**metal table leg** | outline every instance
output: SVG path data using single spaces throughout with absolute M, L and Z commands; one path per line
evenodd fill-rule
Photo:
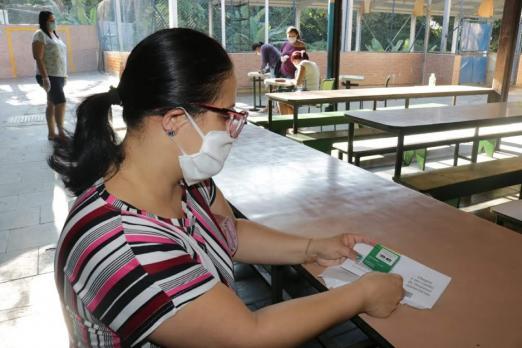
M 254 76 L 252 80 L 253 82 L 253 107 L 249 110 L 253 111 L 257 111 L 259 110 L 256 105 L 256 88 L 257 90 L 256 82 L 257 78 L 255 77 Z
M 297 125 L 298 119 L 298 107 L 297 105 L 293 105 L 293 134 L 297 134 L 298 124 Z
M 355 126 L 353 122 L 349 122 L 348 125 L 348 163 L 353 163 L 353 154 L 354 130 Z
M 273 114 L 272 110 L 273 102 L 269 97 L 268 102 L 268 129 L 271 130 L 272 130 L 272 118 Z
M 282 296 L 283 286 L 282 282 L 283 280 L 283 274 L 282 276 L 283 267 L 281 266 L 271 266 L 271 285 L 272 303 L 277 303 L 282 301 L 283 300 Z
M 398 134 L 397 144 L 397 148 L 395 166 L 393 181 L 398 181 L 400 177 L 401 173 L 402 166 L 403 156 L 404 135 L 401 133 Z

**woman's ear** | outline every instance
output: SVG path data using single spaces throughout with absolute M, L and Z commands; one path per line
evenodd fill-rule
M 181 126 L 186 122 L 185 111 L 179 108 L 175 108 L 170 110 L 164 114 L 161 121 L 164 132 L 173 131 L 176 133 Z

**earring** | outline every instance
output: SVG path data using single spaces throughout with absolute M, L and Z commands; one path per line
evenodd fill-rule
M 172 137 L 174 137 L 175 133 L 174 130 L 169 130 L 165 133 L 167 133 L 167 136 Z

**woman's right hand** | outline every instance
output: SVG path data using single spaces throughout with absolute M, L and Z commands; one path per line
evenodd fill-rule
M 288 60 L 289 56 L 287 55 L 283 55 L 285 56 L 281 56 L 281 62 L 283 63 L 287 62 L 285 61 Z
M 363 304 L 362 311 L 373 317 L 384 318 L 388 317 L 397 307 L 404 296 L 403 279 L 400 275 L 394 274 L 388 274 L 376 272 L 372 272 L 366 274 L 360 278 L 357 282 L 361 288 L 363 293 Z
M 42 86 L 43 84 L 42 88 L 47 92 L 49 92 L 51 88 L 50 81 L 51 80 L 47 77 L 46 77 L 42 79 Z

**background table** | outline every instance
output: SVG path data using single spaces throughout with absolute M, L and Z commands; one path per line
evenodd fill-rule
M 269 92 L 272 93 L 273 89 L 273 87 L 294 87 L 295 85 L 293 81 L 293 79 L 281 78 L 266 78 L 264 81 L 265 86 L 269 86 Z
M 522 347 L 522 259 L 519 254 L 522 249 L 522 236 L 516 233 L 430 198 L 368 172 L 258 127 L 247 125 L 233 148 L 223 170 L 214 180 L 227 199 L 248 218 L 291 234 L 309 237 L 334 235 L 344 232 L 356 232 L 366 234 L 392 248 L 453 278 L 446 291 L 432 310 L 417 310 L 402 305 L 389 319 L 375 319 L 363 314 L 356 320 L 371 336 L 381 343 L 403 348 L 478 347 Z M 304 268 L 316 277 L 323 269 L 317 266 L 309 265 Z
M 405 99 L 405 108 L 409 108 L 409 102 L 411 98 L 445 97 L 452 96 L 454 105 L 458 96 L 476 95 L 492 95 L 496 92 L 491 88 L 457 85 L 440 85 L 438 86 L 422 86 L 400 87 L 376 88 L 345 89 L 296 92 L 270 93 L 266 94 L 268 101 L 268 121 L 270 130 L 272 119 L 272 105 L 273 101 L 281 102 L 294 106 L 294 112 L 293 116 L 294 120 L 293 131 L 297 134 L 298 122 L 298 112 L 299 106 L 356 101 L 377 101 L 389 99 Z
M 386 131 L 398 135 L 394 179 L 398 179 L 401 173 L 404 144 L 404 136 L 413 134 L 470 128 L 476 128 L 471 161 L 476 162 L 478 151 L 478 141 L 495 137 L 489 134 L 483 136 L 479 135 L 479 127 L 492 126 L 522 122 L 522 103 L 513 102 L 509 103 L 495 103 L 441 107 L 416 109 L 383 110 L 371 112 L 349 111 L 345 114 L 348 120 L 348 162 L 352 161 L 355 123 Z M 503 136 L 511 136 L 521 134 L 517 131 Z M 417 149 L 423 144 L 415 144 Z
M 247 76 L 251 78 L 253 82 L 253 107 L 249 110 L 253 111 L 257 111 L 264 106 L 262 103 L 262 88 L 261 84 L 263 80 L 270 77 L 270 73 L 261 73 L 257 71 L 253 71 L 248 73 Z M 256 97 L 256 95 L 258 98 L 258 103 Z

